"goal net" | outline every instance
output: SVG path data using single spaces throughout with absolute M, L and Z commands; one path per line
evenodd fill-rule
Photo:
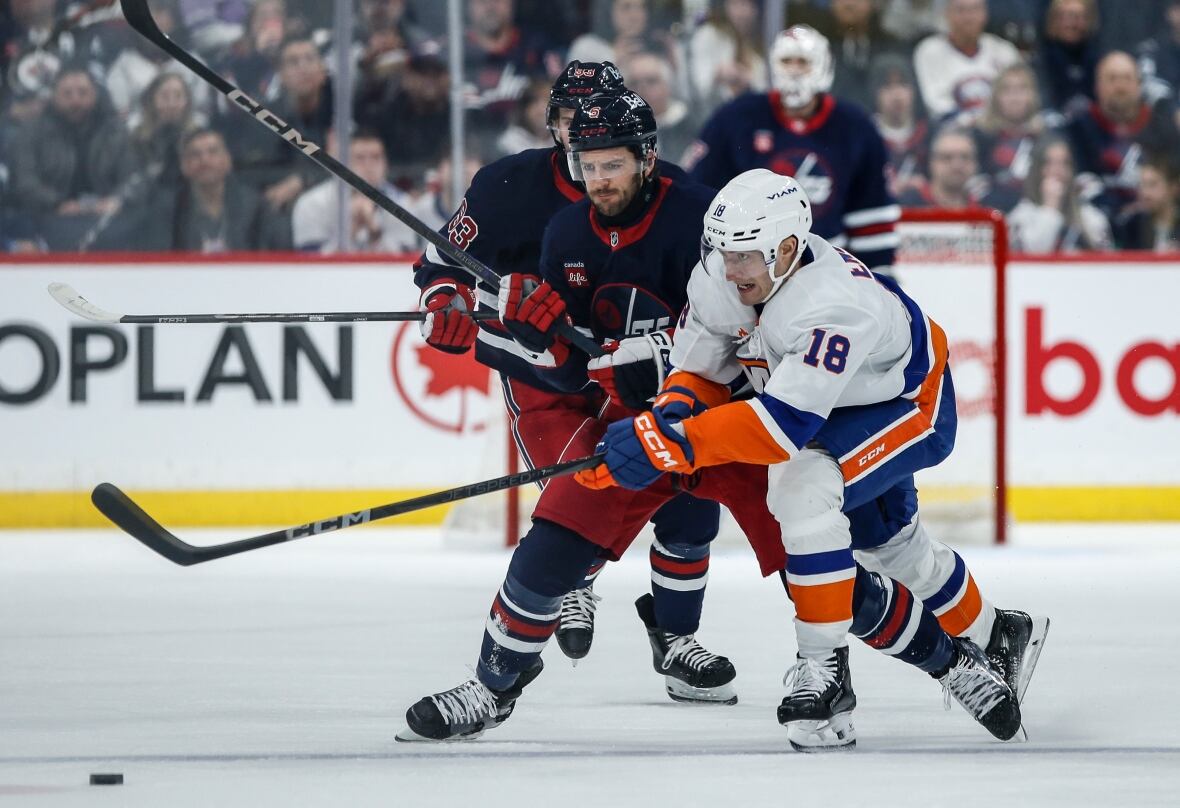
M 1004 299 L 1007 241 L 1002 215 L 991 211 L 906 210 L 898 227 L 901 242 L 893 275 L 948 335 L 959 422 L 955 450 L 945 462 L 916 476 L 923 520 L 936 538 L 953 543 L 1004 542 L 1007 526 L 1004 439 L 1005 410 Z M 539 490 L 532 486 L 462 501 L 450 510 L 443 528 L 446 542 L 460 546 L 501 546 L 513 543 L 524 533 Z M 521 468 L 502 407 L 496 417 L 490 419 L 480 459 L 481 478 L 513 473 Z M 744 537 L 726 512 L 718 542 L 744 545 Z

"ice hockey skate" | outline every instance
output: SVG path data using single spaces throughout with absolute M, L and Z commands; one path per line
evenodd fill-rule
M 738 698 L 732 683 L 737 671 L 727 658 L 709 652 L 691 635 L 676 635 L 660 630 L 656 623 L 652 594 L 645 594 L 636 601 L 636 609 L 647 630 L 653 653 L 653 667 L 657 673 L 664 675 L 666 690 L 670 698 L 676 701 L 690 703 L 737 704 Z
M 407 727 L 395 736 L 398 742 L 428 742 L 473 740 L 481 736 L 485 731 L 499 726 L 509 718 L 523 689 L 541 673 L 544 665 L 539 657 L 534 666 L 521 674 L 511 688 L 501 691 L 491 690 L 475 678 L 449 690 L 421 699 L 408 709 L 406 715 Z
M 851 720 L 851 711 L 856 707 L 856 698 L 852 687 L 848 659 L 848 647 L 834 649 L 832 656 L 823 660 L 801 657 L 784 677 L 784 685 L 790 690 L 777 709 L 778 721 L 787 727 L 788 741 L 796 751 L 807 752 L 844 751 L 853 749 L 856 744 L 856 732 Z
M 1019 704 L 1015 694 L 1005 681 L 1000 672 L 976 644 L 966 639 L 957 637 L 952 639 L 956 652 L 956 658 L 947 673 L 938 679 L 944 690 L 946 708 L 950 708 L 951 696 L 995 737 L 1001 740 L 1009 740 L 1021 729 L 1021 716 Z
M 556 642 L 563 654 L 575 664 L 589 653 L 593 640 L 596 605 L 602 599 L 594 593 L 591 585 L 571 591 L 564 596 L 561 602 L 558 626 L 555 633 Z
M 1016 695 L 1018 702 L 1022 703 L 1045 641 L 1050 623 L 1048 617 L 1033 617 L 1021 611 L 996 609 L 996 617 L 988 645 L 984 652 Z

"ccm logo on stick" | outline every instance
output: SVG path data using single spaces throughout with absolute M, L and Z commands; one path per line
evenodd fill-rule
M 235 89 L 227 95 L 229 99 L 255 117 L 307 155 L 312 155 L 320 151 L 320 147 L 313 142 L 304 140 L 301 134 L 287 123 L 275 115 L 249 96 L 240 90 Z
M 635 422 L 640 431 L 642 439 L 657 459 L 661 461 L 665 468 L 675 467 L 677 463 L 673 458 L 671 453 L 662 440 L 658 431 L 652 422 L 649 414 L 645 413 L 635 418 Z

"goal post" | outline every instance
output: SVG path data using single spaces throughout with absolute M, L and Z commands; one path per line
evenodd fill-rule
M 991 209 L 906 209 L 897 227 L 900 242 L 893 273 L 901 285 L 948 334 L 960 425 L 955 450 L 946 462 L 917 474 L 921 514 L 937 538 L 954 543 L 1005 543 L 1008 526 L 1006 455 L 1007 415 L 1006 276 L 1008 261 L 1008 237 L 1003 215 Z M 525 532 L 537 493 L 532 487 L 474 499 L 457 505 L 448 517 L 443 533 L 463 543 L 493 541 L 510 546 Z M 489 428 L 481 467 L 492 474 L 517 472 L 522 464 L 500 408 L 498 416 Z M 719 541 L 745 543 L 733 520 L 726 515 Z

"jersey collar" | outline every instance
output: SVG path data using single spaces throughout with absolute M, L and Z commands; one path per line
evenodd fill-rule
M 553 172 L 554 184 L 558 191 L 571 202 L 576 202 L 583 198 L 584 194 L 581 188 L 568 179 L 564 170 L 559 162 L 559 155 L 556 149 L 551 154 L 551 164 Z
M 771 90 L 768 95 L 774 117 L 782 127 L 797 135 L 803 135 L 812 133 L 824 125 L 830 116 L 835 106 L 835 97 L 826 93 L 822 95 L 820 104 L 815 113 L 809 118 L 805 120 L 791 118 L 786 114 L 780 94 L 777 90 Z
M 1152 111 L 1150 106 L 1145 103 L 1141 105 L 1138 115 L 1132 122 L 1125 124 L 1114 121 L 1107 117 L 1096 102 L 1091 102 L 1091 113 L 1098 125 L 1108 133 L 1116 137 L 1132 137 L 1139 134 L 1149 123 Z
M 602 223 L 593 204 L 590 205 L 590 222 L 593 230 L 600 240 L 614 252 L 638 241 L 647 233 L 662 203 L 671 184 L 671 179 L 662 177 L 658 180 L 659 188 L 647 211 L 639 221 L 626 227 L 607 227 Z

